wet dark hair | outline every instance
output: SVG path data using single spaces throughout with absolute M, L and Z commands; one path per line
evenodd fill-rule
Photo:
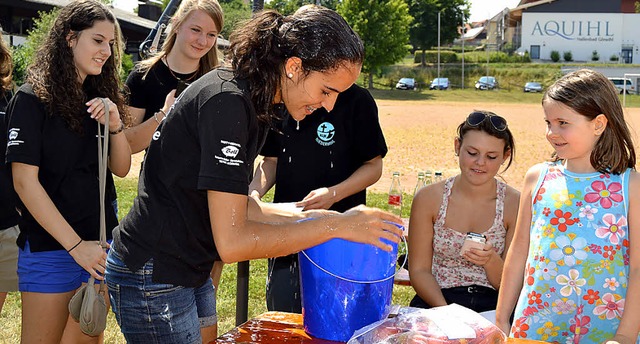
M 125 104 L 124 95 L 120 92 L 123 88 L 119 76 L 123 51 L 123 41 L 117 20 L 106 6 L 95 0 L 83 0 L 73 1 L 61 9 L 51 29 L 37 52 L 34 60 L 27 70 L 27 82 L 31 84 L 35 93 L 40 101 L 44 103 L 49 114 L 62 117 L 72 130 L 76 132 L 82 132 L 82 118 L 87 115 L 85 102 L 95 97 L 107 97 L 115 103 L 125 124 L 129 124 L 129 116 Z M 115 41 L 111 48 L 111 54 L 105 62 L 99 75 L 87 75 L 83 84 L 79 84 L 77 67 L 75 66 L 72 48 L 69 46 L 68 37 L 77 38 L 81 35 L 82 31 L 93 27 L 96 21 L 108 21 L 115 25 Z
M 608 122 L 604 131 L 597 141 L 590 155 L 590 163 L 598 172 L 620 174 L 628 168 L 635 168 L 636 156 L 629 129 L 625 121 L 622 107 L 615 86 L 602 74 L 593 70 L 583 69 L 568 74 L 558 80 L 548 88 L 543 97 L 542 102 L 557 101 L 586 117 L 591 121 L 601 114 L 607 118 Z M 554 153 L 552 157 L 552 161 L 562 160 Z
M 457 136 L 460 143 L 462 143 L 466 134 L 470 131 L 480 131 L 504 141 L 504 146 L 503 155 L 510 151 L 510 155 L 507 166 L 501 171 L 504 172 L 509 168 L 514 159 L 516 151 L 514 138 L 507 124 L 503 130 L 498 130 L 491 122 L 489 118 L 491 116 L 496 116 L 501 117 L 490 111 L 478 110 L 474 110 L 474 113 L 481 113 L 487 116 L 483 121 L 476 125 L 471 125 L 467 119 L 457 127 Z
M 284 74 L 284 64 L 289 57 L 297 57 L 301 59 L 303 76 L 307 76 L 312 71 L 319 72 L 332 71 L 349 64 L 361 65 L 364 58 L 364 49 L 362 41 L 341 16 L 334 11 L 320 6 L 314 6 L 285 17 L 275 11 L 269 10 L 257 14 L 232 34 L 229 52 L 229 59 L 237 77 L 248 79 L 251 89 L 251 97 L 260 120 L 268 122 L 275 116 L 272 104 Z

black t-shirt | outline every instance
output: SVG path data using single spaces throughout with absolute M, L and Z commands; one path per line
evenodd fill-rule
M 199 286 L 207 280 L 215 259 L 220 259 L 213 238 L 208 208 L 207 190 L 247 195 L 255 157 L 267 133 L 259 123 L 250 99 L 250 92 L 246 81 L 235 79 L 231 70 L 215 69 L 196 81 L 178 98 L 171 111 L 154 134 L 141 173 L 137 196 L 130 212 L 114 232 L 114 247 L 123 255 L 125 263 L 132 272 L 140 269 L 149 259 L 153 258 L 153 281 L 160 283 L 167 283 L 189 287 Z
M 87 113 L 82 122 L 83 132 L 79 134 L 71 130 L 61 116 L 47 114 L 45 107 L 37 98 L 30 85 L 25 84 L 18 91 L 9 104 L 7 111 L 9 118 L 7 152 L 6 158 L 7 164 L 17 162 L 39 167 L 38 180 L 63 217 L 83 240 L 99 240 L 99 225 L 100 209 L 99 198 L 97 124 Z M 23 248 L 27 239 L 33 252 L 64 249 L 33 217 L 25 206 L 19 201 L 18 207 L 23 215 L 19 223 L 21 231 L 17 244 Z M 116 196 L 111 192 L 107 192 L 105 199 L 105 211 L 108 239 L 110 239 L 110 229 L 118 225 L 112 203 Z M 107 190 L 114 189 L 111 174 L 107 172 Z M 78 110 L 86 112 L 86 108 Z
M 329 113 L 323 108 L 319 109 L 299 122 L 299 130 L 295 120 L 288 115 L 276 126 L 283 134 L 271 130 L 260 155 L 278 158 L 274 202 L 292 202 L 302 200 L 309 192 L 318 188 L 332 186 L 344 181 L 366 162 L 379 155 L 385 157 L 387 150 L 386 142 L 379 124 L 377 107 L 374 100 L 367 90 L 355 85 L 339 95 L 333 110 Z M 360 204 L 366 204 L 366 191 L 362 190 L 335 203 L 330 209 L 342 212 Z
M 1 94 L 2 92 L 0 89 L 0 230 L 6 229 L 14 226 L 18 223 L 19 215 L 16 209 L 16 200 L 17 198 L 14 191 L 12 181 L 8 169 L 9 166 L 5 164 L 5 159 L 8 133 L 7 130 L 7 120 L 5 113 L 10 97 L 8 93 Z
M 164 106 L 166 95 L 172 90 L 177 88 L 178 78 L 182 80 L 187 80 L 192 78 L 196 72 L 187 74 L 174 73 L 175 77 L 166 65 L 161 61 L 159 61 L 151 67 L 145 78 L 143 73 L 139 68 L 135 68 L 128 76 L 126 83 L 130 91 L 129 102 L 130 106 L 137 108 L 145 109 L 144 121 L 152 117 L 160 109 Z

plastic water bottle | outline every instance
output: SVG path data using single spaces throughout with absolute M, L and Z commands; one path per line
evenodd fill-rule
M 425 174 L 424 172 L 419 172 L 417 182 L 414 191 L 414 198 L 415 196 L 419 190 L 427 185 L 426 183 Z
M 443 175 L 442 171 L 435 171 L 434 183 L 438 183 L 438 182 L 442 181 L 443 177 Z
M 428 185 L 433 183 L 432 177 L 432 173 L 431 170 L 426 170 L 425 173 L 425 184 Z
M 388 210 L 392 213 L 396 215 L 401 216 L 402 212 L 402 187 L 400 181 L 400 172 L 393 172 L 392 180 L 391 185 L 388 196 Z

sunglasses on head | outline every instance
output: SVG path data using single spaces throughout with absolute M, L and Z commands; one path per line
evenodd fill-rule
M 490 123 L 494 129 L 501 132 L 507 130 L 507 124 L 506 120 L 502 117 L 494 114 L 482 112 L 473 112 L 467 117 L 466 122 L 469 126 L 474 127 L 479 125 L 488 119 Z

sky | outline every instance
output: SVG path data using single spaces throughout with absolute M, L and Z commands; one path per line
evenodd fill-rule
M 471 13 L 471 21 L 479 21 L 490 18 L 506 7 L 513 8 L 517 6 L 520 0 L 470 0 L 471 5 L 470 9 Z M 133 11 L 133 8 L 137 7 L 137 0 L 114 0 L 114 6 L 126 10 Z

